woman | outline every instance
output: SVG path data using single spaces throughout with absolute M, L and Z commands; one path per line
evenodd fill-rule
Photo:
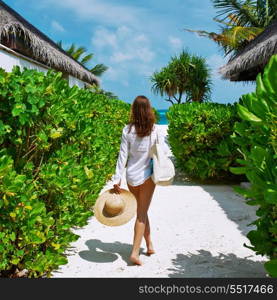
M 115 193 L 120 193 L 121 178 L 127 162 L 126 176 L 128 188 L 134 195 L 137 201 L 137 216 L 134 229 L 134 238 L 132 251 L 130 257 L 130 261 L 138 266 L 142 264 L 139 258 L 139 251 L 143 236 L 146 243 L 148 255 L 155 254 L 150 234 L 150 224 L 147 212 L 155 189 L 155 185 L 151 178 L 153 172 L 152 163 L 149 153 L 151 147 L 155 141 L 158 133 L 155 124 L 155 116 L 148 97 L 142 96 L 138 96 L 134 101 L 131 108 L 131 114 L 130 123 L 123 128 L 120 150 L 117 162 L 115 174 L 112 179 Z M 159 136 L 159 141 L 163 141 L 163 137 Z

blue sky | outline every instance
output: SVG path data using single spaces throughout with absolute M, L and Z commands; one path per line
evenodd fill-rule
M 218 31 L 218 25 L 212 20 L 216 13 L 209 0 L 139 0 L 135 1 L 127 0 L 28 0 L 3 0 L 35 26 L 55 41 L 63 40 L 64 45 L 75 44 L 85 46 L 90 53 L 95 53 L 91 66 L 97 63 L 103 63 L 110 68 L 101 78 L 101 84 L 104 89 L 113 92 L 122 100 L 131 103 L 136 96 L 142 94 L 149 97 L 153 106 L 159 109 L 166 109 L 171 104 L 151 92 L 151 83 L 149 79 L 152 73 L 159 70 L 169 62 L 170 58 L 184 49 L 188 49 L 192 53 L 205 57 L 212 70 L 212 80 L 213 84 L 212 101 L 220 103 L 232 103 L 239 100 L 240 95 L 253 91 L 255 86 L 251 84 L 234 83 L 221 79 L 217 72 L 218 68 L 227 62 L 222 51 L 213 41 L 203 37 L 199 37 L 195 34 L 184 31 L 184 28 L 197 29 L 203 29 L 209 31 Z

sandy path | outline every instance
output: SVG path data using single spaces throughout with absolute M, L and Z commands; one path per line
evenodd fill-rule
M 264 258 L 255 255 L 254 252 L 244 247 L 243 243 L 250 244 L 245 235 L 252 227 L 246 226 L 256 218 L 255 213 L 255 208 L 247 205 L 242 197 L 234 192 L 231 186 L 225 185 L 199 185 L 180 181 L 178 175 L 173 186 L 156 188 L 149 212 L 154 245 L 157 253 L 150 257 L 145 255 L 145 244 L 143 244 L 141 258 L 144 263 L 142 267 L 129 265 L 128 259 L 132 244 L 134 219 L 127 224 L 117 227 L 108 227 L 97 222 L 94 217 L 90 218 L 88 225 L 80 229 L 74 230 L 80 237 L 76 242 L 72 243 L 72 247 L 68 252 L 68 264 L 60 267 L 59 271 L 53 272 L 53 277 L 188 277 L 266 277 L 263 265 Z M 166 126 L 161 126 L 166 135 Z M 125 181 L 122 188 L 126 187 Z

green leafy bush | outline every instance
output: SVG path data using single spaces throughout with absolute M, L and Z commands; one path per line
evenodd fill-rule
M 51 271 L 67 261 L 64 252 L 70 243 L 79 237 L 71 232 L 72 227 L 86 225 L 88 217 L 92 215 L 91 208 L 106 182 L 113 174 L 118 153 L 122 128 L 127 123 L 129 115 L 129 105 L 116 99 L 110 99 L 103 95 L 94 94 L 87 90 L 80 89 L 75 86 L 70 88 L 67 82 L 62 79 L 62 74 L 51 71 L 45 74 L 32 70 L 21 71 L 17 66 L 10 74 L 0 68 L 0 143 L 1 147 L 0 162 L 0 276 L 15 276 L 16 271 L 27 269 L 29 277 L 49 276 Z
M 249 205 L 258 205 L 257 216 L 260 217 L 251 224 L 255 224 L 257 229 L 249 232 L 248 237 L 253 246 L 246 246 L 254 251 L 258 254 L 269 256 L 269 261 L 265 263 L 265 268 L 272 277 L 277 277 L 277 162 L 277 75 L 277 55 L 271 59 L 265 70 L 263 75 L 259 74 L 257 78 L 257 85 L 256 92 L 242 96 L 238 105 L 237 104 L 238 113 L 242 121 L 235 123 L 235 132 L 232 137 L 234 141 L 238 146 L 244 158 L 236 161 L 242 165 L 236 168 L 232 167 L 229 169 L 235 174 L 245 174 L 251 185 L 250 189 L 246 189 L 239 187 L 233 187 L 236 191 L 246 197 Z
M 234 164 L 235 160 L 241 154 L 235 148 L 234 144 L 230 137 L 233 132 L 233 125 L 238 118 L 236 115 L 236 111 L 234 106 L 230 104 L 208 103 L 200 103 L 194 102 L 189 103 L 174 105 L 170 108 L 167 114 L 169 121 L 169 126 L 168 131 L 169 137 L 169 141 L 173 153 L 176 159 L 177 166 L 181 168 L 188 175 L 194 178 L 201 179 L 222 179 L 235 177 L 229 170 L 230 165 Z
M 157 109 L 153 108 L 154 114 L 155 114 L 156 122 L 157 124 L 160 120 L 160 114 Z

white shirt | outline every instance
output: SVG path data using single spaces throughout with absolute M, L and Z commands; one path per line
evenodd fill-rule
M 135 126 L 133 126 L 129 134 L 129 125 L 126 125 L 123 129 L 122 133 L 120 149 L 117 162 L 115 174 L 113 176 L 111 180 L 113 184 L 119 184 L 125 168 L 127 162 L 126 175 L 126 179 L 128 183 L 132 186 L 137 186 L 141 184 L 152 175 L 151 158 L 149 155 L 150 149 L 156 140 L 158 134 L 159 141 L 166 154 L 166 149 L 163 137 L 159 131 L 157 126 L 154 125 L 151 135 L 151 145 L 150 142 L 150 136 L 146 136 L 142 138 L 137 136 L 135 129 Z

